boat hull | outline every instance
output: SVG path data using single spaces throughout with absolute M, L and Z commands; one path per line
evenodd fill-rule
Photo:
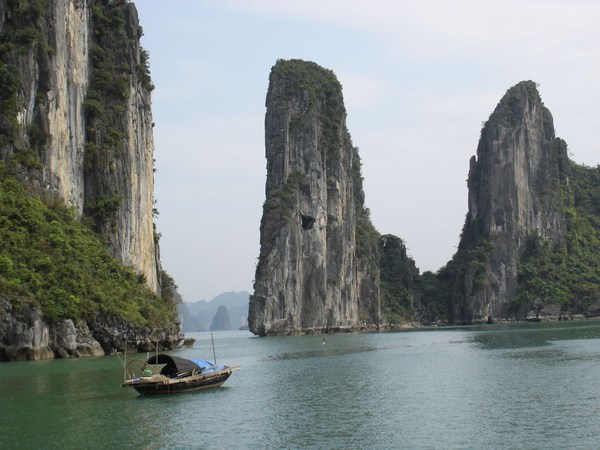
M 124 387 L 133 387 L 140 395 L 153 395 L 172 394 L 195 391 L 219 387 L 226 381 L 237 368 L 228 367 L 222 370 L 206 374 L 200 374 L 179 378 L 155 377 L 139 378 L 128 380 L 121 385 Z

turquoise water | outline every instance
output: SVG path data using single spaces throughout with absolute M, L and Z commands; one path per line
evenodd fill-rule
M 600 448 L 600 322 L 568 322 L 433 329 L 407 332 L 268 338 L 258 338 L 242 331 L 214 333 L 218 363 L 243 366 L 221 388 L 195 393 L 156 397 L 140 397 L 134 391 L 119 387 L 122 376 L 120 361 L 115 357 L 0 364 L 0 447 L 4 449 L 79 449 L 114 448 L 161 449 L 173 448 L 194 449 L 250 448 L 254 449 L 311 448 L 341 449 L 358 448 L 451 449 L 514 448 L 533 449 Z M 199 333 L 194 348 L 174 351 L 176 355 L 212 358 L 210 335 Z

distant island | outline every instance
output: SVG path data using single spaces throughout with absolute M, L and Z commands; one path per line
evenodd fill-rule
M 210 300 L 202 300 L 191 303 L 180 303 L 178 308 L 183 330 L 185 332 L 220 331 L 224 331 L 240 329 L 247 329 L 248 305 L 250 293 L 244 291 L 239 292 L 226 292 L 218 295 Z

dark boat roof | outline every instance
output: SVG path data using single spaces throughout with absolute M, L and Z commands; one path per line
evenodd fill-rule
M 178 373 L 187 372 L 194 370 L 201 370 L 203 367 L 196 362 L 192 360 L 179 357 L 162 354 L 151 356 L 147 361 L 148 364 L 159 365 L 166 364 L 165 368 L 170 372 L 174 371 Z

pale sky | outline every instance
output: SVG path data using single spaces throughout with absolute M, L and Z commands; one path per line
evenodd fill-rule
M 153 107 L 156 169 L 155 191 L 163 268 L 173 276 L 186 303 L 211 298 L 225 291 L 252 291 L 259 248 L 259 230 L 266 177 L 264 134 L 265 100 L 270 70 L 278 58 L 310 60 L 334 72 L 342 84 L 349 131 L 362 159 L 366 203 L 377 231 L 402 237 L 420 272 L 439 269 L 449 261 L 455 251 L 467 210 L 467 179 L 469 158 L 475 154 L 481 128 L 507 89 L 523 80 L 537 81 L 542 99 L 553 115 L 557 135 L 566 140 L 572 160 L 595 167 L 600 161 L 600 40 L 600 2 L 576 0 L 469 0 L 446 1 L 356 0 L 136 0 L 143 32 L 142 45 L 150 52 L 150 66 L 154 84 Z

